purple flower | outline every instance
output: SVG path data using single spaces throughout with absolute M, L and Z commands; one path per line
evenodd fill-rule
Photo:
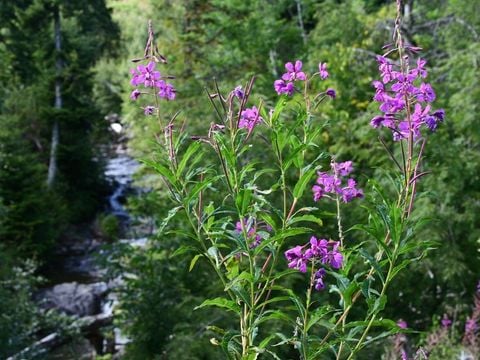
M 314 201 L 316 202 L 320 200 L 323 196 L 324 195 L 324 191 L 322 187 L 317 185 L 314 185 L 312 188 L 312 189 L 314 196 Z
M 432 114 L 439 122 L 443 122 L 445 117 L 445 111 L 442 109 L 438 109 Z
M 254 105 L 252 108 L 248 108 L 242 111 L 240 118 L 240 120 L 238 126 L 240 128 L 247 128 L 250 133 L 256 125 L 257 124 L 263 121 L 263 118 L 259 116 L 258 110 Z
M 417 66 L 413 71 L 413 73 L 417 76 L 422 78 L 426 78 L 427 76 L 427 71 L 425 70 L 426 60 L 419 58 L 417 61 Z
M 426 125 L 431 131 L 435 131 L 437 127 L 438 123 L 437 124 L 437 119 L 433 116 L 427 115 L 429 116 L 425 117 L 424 121 Z
M 131 80 L 131 85 L 136 86 L 142 84 L 146 87 L 154 87 L 157 80 L 159 80 L 161 76 L 160 72 L 154 70 L 156 65 L 155 62 L 149 62 L 146 66 L 142 65 L 138 65 L 136 69 L 131 69 L 131 73 L 133 76 Z
M 325 93 L 328 96 L 333 99 L 337 98 L 336 97 L 336 91 L 332 88 L 328 88 Z
M 394 77 L 392 73 L 392 70 L 393 66 L 389 63 L 388 59 L 382 56 L 377 56 L 377 61 L 379 65 L 379 69 L 381 74 L 383 83 L 385 84 L 389 82 L 394 79 Z
M 318 68 L 319 66 L 319 72 L 320 78 L 324 80 L 324 79 L 328 78 L 329 74 L 327 70 L 327 63 L 321 63 L 320 61 Z
M 283 74 L 282 77 L 283 80 L 286 81 L 307 80 L 306 79 L 305 73 L 301 71 L 302 69 L 302 63 L 299 59 L 294 64 L 290 62 L 286 63 L 285 66 L 287 73 Z
M 290 249 L 285 252 L 285 256 L 288 262 L 289 262 L 287 267 L 296 269 L 303 273 L 307 272 L 307 261 L 304 257 L 302 252 L 303 248 L 302 246 L 297 246 L 291 249 Z
M 161 80 L 156 83 L 156 87 L 158 88 L 158 96 L 165 99 L 170 100 L 174 100 L 176 96 L 176 91 L 172 84 L 166 82 L 162 80 Z
M 370 125 L 374 128 L 378 128 L 383 122 L 385 118 L 382 116 L 376 116 L 371 120 Z
M 318 172 L 317 184 L 325 186 L 324 187 L 324 191 L 326 192 L 333 193 L 337 191 L 338 191 L 341 184 L 341 180 L 337 178 L 333 175 L 331 175 L 325 172 Z
M 304 273 L 307 271 L 307 266 L 309 262 L 312 263 L 312 268 L 319 264 L 328 265 L 335 269 L 341 268 L 343 263 L 343 256 L 338 249 L 340 242 L 330 241 L 323 239 L 318 240 L 314 235 L 310 239 L 309 243 L 302 246 L 299 245 L 286 251 L 285 256 L 288 262 L 288 267 L 296 269 Z M 316 290 L 321 290 L 325 288 L 324 279 L 326 273 L 325 268 L 321 267 L 313 274 Z
M 250 248 L 254 248 L 258 246 L 262 241 L 264 239 L 263 236 L 257 233 L 257 227 L 254 219 L 250 219 L 244 218 L 241 223 L 241 221 L 236 222 L 235 231 L 239 234 L 243 232 L 242 227 L 242 223 L 243 221 L 243 226 L 245 229 L 247 235 L 247 237 L 254 241 L 250 244 Z M 266 231 L 270 232 L 273 229 L 269 226 L 266 226 Z
M 237 86 L 233 91 L 234 96 L 235 96 L 239 99 L 243 99 L 245 94 L 243 90 L 242 91 L 242 86 Z
M 353 170 L 353 165 L 352 161 L 336 163 L 332 161 L 331 168 L 334 174 L 330 174 L 326 172 L 318 172 L 318 176 L 316 181 L 317 185 L 312 186 L 313 200 L 316 202 L 320 200 L 326 193 L 330 193 L 340 195 L 345 203 L 352 201 L 355 198 L 363 198 L 363 192 L 361 189 L 357 189 L 355 180 L 351 178 L 347 180 L 347 184 L 342 187 L 342 177 L 348 176 Z M 388 120 L 382 117 L 380 118 L 371 120 L 385 125 Z
M 153 115 L 155 110 L 155 107 L 153 106 L 146 106 L 144 109 L 144 114 L 147 115 Z
M 292 96 L 295 89 L 294 86 L 295 85 L 291 82 L 284 82 L 286 81 L 280 79 L 275 81 L 274 84 L 275 91 L 276 91 L 278 95 L 285 94 L 289 96 Z
M 355 180 L 350 178 L 347 182 L 347 186 L 343 188 L 342 189 L 342 193 L 341 193 L 343 201 L 347 203 L 351 201 L 355 198 L 362 198 L 363 196 L 363 192 L 361 189 L 357 189 Z
M 340 244 L 339 242 L 334 242 L 330 244 L 333 244 L 332 249 L 325 254 L 324 255 L 321 259 L 321 262 L 329 265 L 333 267 L 331 268 L 337 269 L 341 268 L 343 263 L 343 256 L 338 250 L 338 248 Z
M 324 279 L 326 273 L 325 269 L 321 268 L 320 269 L 316 271 L 314 277 L 315 285 L 315 289 L 318 291 L 320 291 L 324 289 L 325 288 Z
M 468 317 L 465 324 L 465 334 L 474 334 L 478 328 L 475 319 Z
M 353 170 L 352 161 L 345 161 L 347 162 L 335 163 L 334 164 L 334 170 L 341 176 L 348 176 Z
M 443 119 L 445 115 L 444 110 L 439 110 L 431 114 L 428 104 L 424 109 L 420 103 L 430 103 L 434 101 L 436 97 L 434 90 L 430 84 L 418 81 L 426 77 L 428 72 L 425 69 L 426 61 L 423 59 L 417 59 L 416 67 L 411 70 L 407 71 L 402 70 L 398 65 L 391 63 L 385 56 L 377 56 L 381 81 L 373 81 L 372 85 L 375 89 L 374 101 L 381 103 L 378 109 L 385 114 L 382 116 L 376 116 L 370 121 L 370 125 L 375 128 L 382 126 L 390 128 L 392 132 L 394 141 L 398 141 L 410 138 L 410 133 L 413 133 L 413 139 L 421 138 L 421 127 L 424 126 L 435 132 L 438 125 Z M 408 109 L 416 109 L 411 115 L 410 120 L 406 119 L 407 104 L 408 102 Z M 421 83 L 417 88 L 415 82 Z M 407 66 L 408 69 L 408 58 L 406 58 Z
M 452 322 L 448 317 L 446 314 L 444 314 L 442 319 L 441 322 L 442 327 L 447 328 L 451 326 Z
M 418 101 L 423 102 L 432 102 L 435 100 L 436 96 L 434 91 L 430 84 L 421 83 L 417 96 Z
M 324 239 L 322 239 L 318 240 L 316 237 L 312 236 L 310 240 L 310 248 L 308 248 L 305 252 L 305 257 L 306 259 L 310 259 L 316 257 L 325 257 L 328 252 L 328 241 Z
M 134 89 L 131 94 L 130 97 L 130 99 L 135 100 L 137 100 L 141 94 L 141 93 L 138 89 Z
M 402 329 L 406 329 L 408 326 L 407 322 L 403 320 L 399 320 L 398 322 L 397 320 L 397 326 L 401 328 Z

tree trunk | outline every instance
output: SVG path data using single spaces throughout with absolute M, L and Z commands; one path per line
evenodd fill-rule
M 303 42 L 306 46 L 307 42 L 307 36 L 306 31 L 304 26 L 302 9 L 301 2 L 301 0 L 295 0 L 297 8 L 298 23 L 303 41 Z
M 54 109 L 62 109 L 62 93 L 61 80 L 62 62 L 60 54 L 61 52 L 61 22 L 59 9 L 57 5 L 54 10 L 54 32 L 56 56 L 56 69 L 55 92 L 55 100 Z M 47 181 L 48 188 L 52 186 L 55 180 L 57 172 L 57 152 L 59 141 L 59 128 L 58 119 L 55 119 L 53 126 L 52 133 L 51 147 Z

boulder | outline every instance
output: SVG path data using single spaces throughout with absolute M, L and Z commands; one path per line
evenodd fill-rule
M 46 309 L 50 309 L 54 308 L 69 315 L 81 317 L 96 314 L 100 312 L 100 304 L 101 300 L 108 290 L 106 283 L 100 282 L 89 284 L 80 284 L 76 282 L 69 283 L 64 283 L 56 285 L 54 287 L 42 290 L 37 296 L 37 299 L 41 299 L 41 306 Z

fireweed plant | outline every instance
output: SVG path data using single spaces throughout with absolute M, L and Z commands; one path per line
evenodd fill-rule
M 157 64 L 167 62 L 157 51 L 151 26 L 144 55 L 136 69 L 132 70 L 132 101 L 146 101 L 141 107 L 146 115 L 157 117 L 163 133 L 156 136 L 158 147 L 154 159 L 143 161 L 162 176 L 173 206 L 157 229 L 160 235 L 181 237 L 186 242 L 171 256 L 191 256 L 190 272 L 198 261 L 205 261 L 211 265 L 224 292 L 217 297 L 205 300 L 197 309 L 212 305 L 233 314 L 238 326 L 229 329 L 209 328 L 218 334 L 210 342 L 221 347 L 229 359 L 256 359 L 261 355 L 278 359 L 287 347 L 298 352 L 301 359 L 318 359 L 332 356 L 338 359 L 353 359 L 360 350 L 373 342 L 404 331 L 395 321 L 382 318 L 382 313 L 387 303 L 387 290 L 394 278 L 412 262 L 424 256 L 430 245 L 427 241 L 417 241 L 414 236 L 422 221 L 411 217 L 419 179 L 427 172 L 421 170 L 422 157 L 428 135 L 444 120 L 444 111 L 430 108 L 436 94 L 427 82 L 426 60 L 414 58 L 420 49 L 404 43 L 400 30 L 400 18 L 398 14 L 395 24 L 394 42 L 383 49 L 387 52 L 377 58 L 381 78 L 373 83 L 380 114 L 372 119 L 371 126 L 393 135 L 391 144 L 381 138 L 394 163 L 391 189 L 385 189 L 371 179 L 364 191 L 358 187 L 353 172 L 353 163 L 346 158 L 341 161 L 321 150 L 320 134 L 324 131 L 317 112 L 324 101 L 335 101 L 336 91 L 324 85 L 329 75 L 326 63 L 320 63 L 316 73 L 305 72 L 301 61 L 287 62 L 283 76 L 275 81 L 272 88 L 279 95 L 276 104 L 270 107 L 263 103 L 251 104 L 254 79 L 223 96 L 216 83 L 214 93 L 206 91 L 217 118 L 206 135 L 190 136 L 175 121 L 177 114 L 166 123 L 160 111 L 161 100 L 175 100 L 176 90 L 156 68 Z M 342 206 L 363 206 L 368 213 L 368 222 L 343 231 Z M 336 206 L 336 234 L 322 233 L 322 207 L 331 200 Z M 181 216 L 189 226 L 187 230 L 172 227 L 170 220 Z M 304 291 L 296 292 L 287 284 L 302 278 Z M 364 232 L 364 242 L 346 238 L 346 233 Z M 326 159 L 330 159 L 330 167 L 321 168 Z M 321 85 L 325 90 L 319 93 L 312 89 Z M 401 149 L 397 152 L 390 150 L 395 146 Z M 350 315 L 355 306 L 355 319 Z

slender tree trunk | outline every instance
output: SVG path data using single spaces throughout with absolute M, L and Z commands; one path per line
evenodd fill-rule
M 60 56 L 61 48 L 61 22 L 59 9 L 57 5 L 54 10 L 54 31 L 56 59 L 56 69 L 55 92 L 55 100 L 54 109 L 62 109 L 62 94 L 61 79 L 60 77 L 62 69 L 62 61 Z M 58 121 L 56 118 L 53 125 L 52 134 L 51 146 L 47 182 L 49 188 L 52 186 L 55 180 L 57 172 L 57 153 L 59 141 L 59 126 Z
M 304 25 L 303 18 L 302 8 L 301 4 L 301 0 L 295 0 L 297 8 L 298 24 L 300 29 L 303 42 L 305 45 L 307 42 L 307 36 Z

